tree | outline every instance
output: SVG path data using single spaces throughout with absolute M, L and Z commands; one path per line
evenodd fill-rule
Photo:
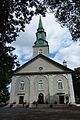
M 80 103 L 80 67 L 76 68 L 75 68 L 72 76 L 73 78 L 73 83 L 74 87 L 75 97 L 79 99 L 78 103 L 79 101 Z
M 7 89 L 7 85 L 11 82 L 11 78 L 13 74 L 13 69 L 17 66 L 19 65 L 17 60 L 17 56 L 13 54 L 13 51 L 16 49 L 10 45 L 14 41 L 16 41 L 16 37 L 17 37 L 19 32 L 22 31 L 24 31 L 25 25 L 26 23 L 29 24 L 31 20 L 33 15 L 36 14 L 42 13 L 43 17 L 45 14 L 44 14 L 45 9 L 38 0 L 0 0 L 0 96 L 1 100 L 3 95 L 4 98 L 5 93 L 5 89 Z
M 0 92 L 0 103 L 3 102 L 5 103 L 6 106 L 6 101 L 10 100 L 9 99 L 9 94 L 8 87 L 6 87 L 1 91 Z
M 79 37 L 80 39 L 80 0 L 43 0 L 43 3 L 46 7 L 49 12 L 54 12 L 55 14 L 55 16 L 60 24 L 63 26 L 67 26 L 67 27 L 69 30 L 71 34 L 72 38 L 74 41 L 78 40 Z

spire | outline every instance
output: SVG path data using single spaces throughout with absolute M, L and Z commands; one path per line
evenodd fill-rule
M 35 46 L 44 46 L 48 45 L 48 42 L 46 40 L 46 32 L 44 30 L 42 23 L 41 17 L 40 15 L 38 27 L 36 34 L 36 39 Z
M 42 30 L 43 28 L 41 17 L 42 16 L 40 16 L 38 28 L 38 30 Z
M 33 57 L 34 57 L 39 54 L 44 54 L 42 55 L 48 56 L 49 50 L 49 46 L 47 41 L 46 40 L 46 33 L 43 27 L 42 20 L 41 19 L 41 15 L 39 18 L 38 28 L 36 34 L 36 41 L 34 42 L 33 51 Z

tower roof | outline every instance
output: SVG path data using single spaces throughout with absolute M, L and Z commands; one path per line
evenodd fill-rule
M 36 40 L 34 44 L 36 45 L 34 46 L 42 46 L 40 47 L 44 46 L 48 46 L 48 42 L 46 40 L 46 32 L 44 30 L 42 23 L 41 17 L 40 15 L 38 27 L 36 34 Z
M 43 29 L 42 20 L 41 21 L 41 17 L 40 15 L 39 24 L 38 29 Z
M 39 23 L 37 31 L 39 32 L 40 31 L 44 31 L 44 30 L 42 22 L 41 17 L 40 15 Z

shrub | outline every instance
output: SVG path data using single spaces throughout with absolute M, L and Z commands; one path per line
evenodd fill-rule
M 54 104 L 57 104 L 57 101 L 55 101 Z
M 16 104 L 16 102 L 13 102 L 13 104 Z
M 35 101 L 31 104 L 36 105 L 37 102 Z
M 54 107 L 52 106 L 54 105 L 50 104 L 50 108 Z
M 11 103 L 10 106 L 11 109 L 13 107 L 13 103 Z
M 28 105 L 27 103 L 26 108 L 29 108 L 29 104 Z

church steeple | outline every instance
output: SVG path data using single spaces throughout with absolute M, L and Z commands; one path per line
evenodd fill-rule
M 47 56 L 48 56 L 49 49 L 48 42 L 46 40 L 46 32 L 44 30 L 41 18 L 41 17 L 40 15 L 38 27 L 36 34 L 36 41 L 34 42 L 33 51 L 33 56 L 35 56 L 39 54 L 43 54 Z M 40 49 L 41 52 L 39 52 Z M 36 51 L 36 52 L 35 53 L 35 51 Z M 43 53 L 43 51 L 44 51 L 44 52 Z
M 36 34 L 36 40 L 35 45 L 37 46 L 41 46 L 48 45 L 48 42 L 46 40 L 46 32 L 44 30 L 42 23 L 41 17 L 40 16 L 38 28 Z
M 40 16 L 38 28 L 37 32 L 38 31 L 39 32 L 40 31 L 44 31 L 42 23 L 41 16 Z

